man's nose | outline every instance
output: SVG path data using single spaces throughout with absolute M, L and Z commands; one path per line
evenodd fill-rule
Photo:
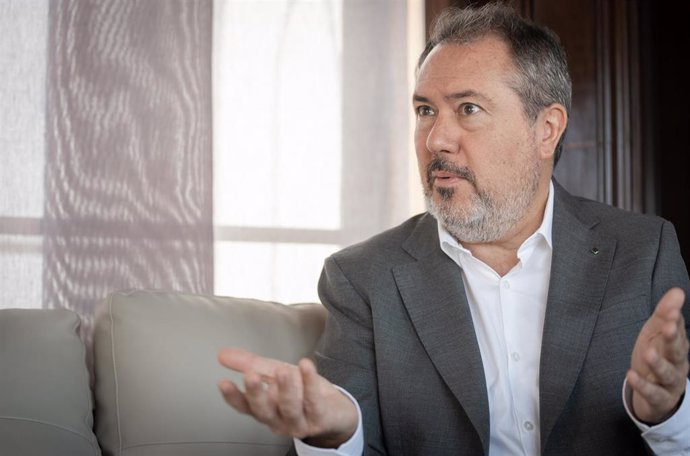
M 433 125 L 429 131 L 426 141 L 426 146 L 429 151 L 436 154 L 441 153 L 456 153 L 459 149 L 459 145 L 461 134 L 460 129 L 452 115 L 438 115 Z

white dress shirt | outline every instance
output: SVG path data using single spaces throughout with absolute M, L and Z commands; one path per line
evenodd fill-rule
M 517 252 L 518 264 L 502 277 L 461 245 L 439 224 L 439 237 L 441 249 L 460 267 L 484 368 L 488 396 L 490 419 L 489 454 L 493 456 L 540 455 L 539 382 L 539 368 L 543 325 L 549 284 L 552 252 L 553 184 L 551 184 L 543 220 L 537 231 L 524 241 Z M 624 385 L 624 402 L 626 410 L 641 431 L 644 438 L 657 455 L 690 455 L 690 400 L 686 394 L 680 409 L 664 423 L 651 427 L 637 421 L 630 412 L 628 388 Z M 360 421 L 357 431 L 350 440 L 336 450 L 325 450 L 309 446 L 295 439 L 298 456 L 336 455 L 341 456 L 353 456 L 362 454 L 364 441 L 359 408 Z M 690 391 L 689 381 L 685 391 Z
M 531 456 L 539 454 L 540 433 L 539 420 L 539 366 L 543 326 L 549 285 L 552 249 L 551 234 L 553 207 L 553 190 L 550 190 L 542 223 L 538 229 L 522 243 L 517 252 L 518 262 L 509 272 L 502 277 L 460 244 L 439 224 L 439 237 L 442 250 L 460 267 L 484 368 L 488 396 L 490 419 L 490 455 L 516 455 Z

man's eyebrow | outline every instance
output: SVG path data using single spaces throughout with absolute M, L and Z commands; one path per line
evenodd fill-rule
M 468 90 L 452 93 L 443 97 L 447 101 L 453 101 L 461 99 L 468 98 L 472 97 L 481 99 L 487 101 L 491 101 L 491 99 L 479 92 L 470 89 Z M 418 94 L 413 94 L 413 102 L 428 103 L 431 101 L 428 98 Z
M 456 100 L 460 99 L 473 97 L 474 98 L 478 98 L 486 101 L 490 101 L 489 97 L 486 96 L 479 92 L 469 89 L 471 90 L 467 90 L 450 94 L 443 97 L 448 101 Z
M 429 103 L 430 100 L 427 98 L 417 94 L 413 94 L 413 102 L 428 103 Z

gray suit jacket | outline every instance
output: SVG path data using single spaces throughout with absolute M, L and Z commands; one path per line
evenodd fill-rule
M 482 362 L 458 266 L 440 250 L 435 218 L 425 213 L 367 241 L 348 248 L 327 259 L 319 286 L 320 297 L 329 310 L 326 331 L 315 356 L 321 373 L 356 396 L 363 411 L 366 454 L 450 456 L 487 454 L 489 438 L 488 401 Z M 621 397 L 622 384 L 638 332 L 663 293 L 672 286 L 681 286 L 690 295 L 688 277 L 671 224 L 659 218 L 633 214 L 570 195 L 555 182 L 552 268 L 543 335 L 540 370 L 540 407 L 541 447 L 543 455 L 623 455 L 646 454 L 645 444 L 624 410 Z M 690 325 L 690 304 L 684 306 L 686 324 Z

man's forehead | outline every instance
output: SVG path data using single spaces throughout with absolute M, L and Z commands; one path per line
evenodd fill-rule
M 448 43 L 442 43 L 432 50 L 420 68 L 415 83 L 415 94 L 423 97 L 425 91 L 443 88 L 446 96 L 467 91 L 482 92 L 481 87 L 490 81 L 499 81 L 505 84 L 513 73 L 514 67 L 506 44 L 497 38 L 486 37 L 479 40 L 464 44 Z
M 496 55 L 499 54 L 508 55 L 511 53 L 510 46 L 504 37 L 494 33 L 487 33 L 487 34 L 464 40 L 454 40 L 452 37 L 440 42 L 434 46 L 420 65 L 420 68 L 434 56 L 441 52 L 458 51 L 465 53 L 487 53 Z
M 442 70 L 451 71 L 462 69 L 468 70 L 475 67 L 513 66 L 513 62 L 509 47 L 502 39 L 492 36 L 486 36 L 480 39 L 465 43 L 444 42 L 433 48 L 419 69 L 418 76 L 422 76 L 425 72 Z

